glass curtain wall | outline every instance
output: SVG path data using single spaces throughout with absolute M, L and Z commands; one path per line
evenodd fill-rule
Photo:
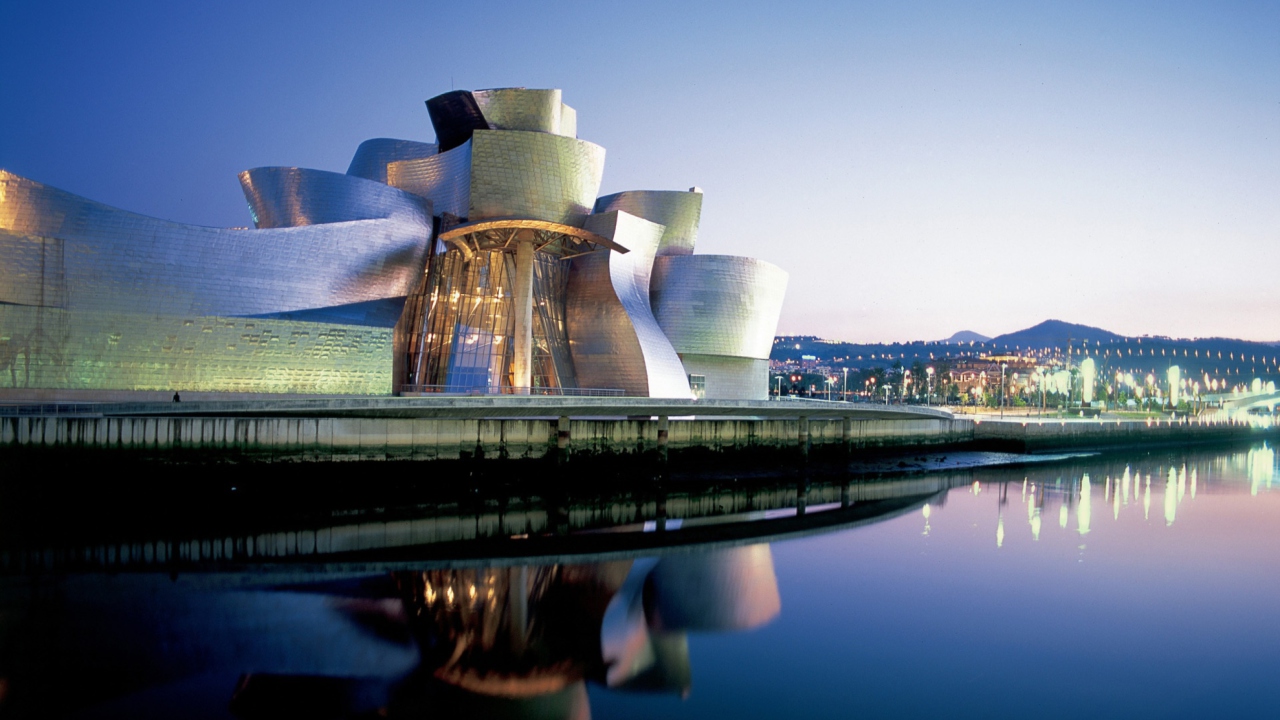
M 415 304 L 416 316 L 407 359 L 408 384 L 424 391 L 500 393 L 512 386 L 513 344 L 515 321 L 512 294 L 515 264 L 514 255 L 500 251 L 475 252 L 469 261 L 459 249 L 435 256 L 419 302 Z M 533 388 L 576 388 L 568 347 L 564 310 L 569 264 L 545 253 L 536 253 L 534 271 Z

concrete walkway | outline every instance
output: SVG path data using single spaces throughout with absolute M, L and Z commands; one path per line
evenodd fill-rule
M 786 399 L 779 401 L 662 399 L 652 398 L 521 396 L 437 397 L 370 397 L 312 398 L 283 396 L 278 399 L 180 402 L 104 403 L 49 403 L 0 406 L 0 417 L 194 417 L 267 417 L 426 418 L 472 419 L 586 417 L 595 418 L 660 417 L 735 418 L 890 419 L 953 419 L 952 413 L 935 408 L 799 399 Z

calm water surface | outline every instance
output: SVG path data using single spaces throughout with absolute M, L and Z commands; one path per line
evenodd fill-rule
M 201 562 L 159 561 L 156 553 L 182 553 L 173 533 L 130 544 L 114 562 L 93 532 L 48 552 L 31 534 L 9 533 L 0 620 L 3 705 L 11 714 L 95 717 L 193 717 L 370 716 L 558 718 L 725 717 L 1275 717 L 1280 698 L 1274 670 L 1280 663 L 1280 497 L 1275 450 L 1259 444 L 1250 448 L 1079 457 L 1032 464 L 869 480 L 782 477 L 746 485 L 729 481 L 673 483 L 661 493 L 604 493 L 491 504 L 424 504 L 382 519 L 332 512 L 273 534 L 242 519 L 218 538 L 228 550 L 218 559 L 204 542 Z M 250 558 L 244 538 L 258 539 Z

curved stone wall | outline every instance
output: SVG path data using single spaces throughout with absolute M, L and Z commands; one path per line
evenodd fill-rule
M 655 261 L 651 286 L 652 307 L 658 324 L 680 354 L 717 355 L 762 359 L 769 358 L 789 275 L 776 265 L 752 258 L 717 255 L 662 256 Z
M 437 154 L 439 148 L 435 144 L 388 138 L 375 138 L 362 142 L 354 155 L 346 174 L 387 184 L 387 165 L 393 162 L 430 157 Z
M 619 210 L 666 226 L 657 252 L 657 256 L 693 254 L 696 241 L 703 197 L 701 192 L 665 191 L 626 191 L 598 198 L 593 209 L 597 213 Z

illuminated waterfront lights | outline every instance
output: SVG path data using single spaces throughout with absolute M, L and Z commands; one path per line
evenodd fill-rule
M 1086 404 L 1093 402 L 1094 392 L 1094 386 L 1096 379 L 1096 372 L 1095 361 L 1091 358 L 1087 358 L 1080 363 L 1080 369 L 1082 388 L 1082 401 Z
M 1179 400 L 1181 380 L 1181 370 L 1178 365 L 1173 365 L 1167 370 L 1167 375 L 1169 386 L 1169 392 L 1170 404 L 1176 408 Z

